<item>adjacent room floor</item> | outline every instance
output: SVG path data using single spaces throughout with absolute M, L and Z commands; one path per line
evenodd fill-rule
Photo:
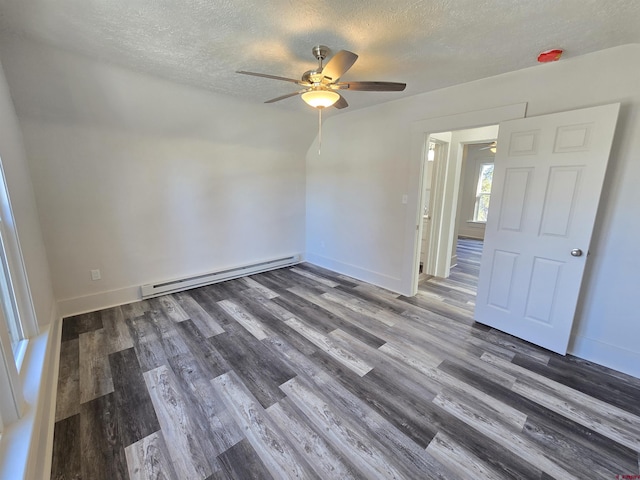
M 570 356 L 562 357 L 473 322 L 472 317 L 481 244 L 463 240 L 458 249 L 459 264 L 448 279 L 431 279 L 421 284 L 418 296 L 409 298 L 306 264 L 66 319 L 63 326 L 53 458 L 52 478 L 115 479 L 121 478 L 214 479 L 356 478 L 529 479 L 615 479 L 617 475 L 638 475 L 640 443 L 640 380 Z

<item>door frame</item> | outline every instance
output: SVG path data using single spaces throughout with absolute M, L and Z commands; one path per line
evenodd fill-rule
M 409 209 L 407 213 L 405 231 L 409 233 L 406 237 L 404 262 L 402 280 L 403 286 L 402 290 L 412 296 L 416 294 L 418 289 L 418 276 L 422 217 L 424 181 L 424 172 L 429 135 L 433 133 L 468 129 L 497 124 L 501 122 L 525 117 L 527 104 L 521 103 L 511 105 L 441 117 L 435 117 L 413 122 L 411 126 L 411 142 L 410 183 L 409 188 L 410 196 Z M 461 164 L 461 159 L 456 159 L 451 166 L 455 178 L 459 179 Z
M 425 151 L 427 151 L 429 143 L 434 143 L 436 148 L 433 162 L 433 166 L 429 197 L 429 228 L 426 248 L 424 252 L 421 246 L 423 238 L 425 234 L 424 227 L 424 215 L 419 227 L 418 234 L 420 248 L 417 254 L 418 265 L 423 264 L 422 275 L 434 275 L 436 268 L 435 241 L 438 237 L 439 228 L 435 228 L 435 221 L 440 217 L 433 213 L 440 210 L 441 206 L 441 197 L 436 194 L 438 187 L 441 183 L 440 177 L 443 168 L 449 157 L 450 142 L 430 135 L 425 140 L 426 144 Z M 428 159 L 424 156 L 422 168 L 422 177 L 419 205 L 423 213 L 426 200 L 426 196 Z

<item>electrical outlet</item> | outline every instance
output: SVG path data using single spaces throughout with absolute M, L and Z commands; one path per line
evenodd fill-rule
M 100 280 L 101 278 L 101 273 L 99 269 L 93 269 L 90 271 L 91 275 L 91 279 L 94 281 Z
M 405 194 L 403 195 L 402 196 L 402 204 L 407 204 L 408 202 L 408 196 L 409 195 Z

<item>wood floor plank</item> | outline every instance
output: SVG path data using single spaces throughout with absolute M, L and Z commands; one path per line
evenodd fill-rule
M 51 480 L 65 480 L 78 479 L 82 478 L 82 469 L 81 462 L 82 454 L 81 450 L 82 446 L 80 431 L 80 415 L 78 414 L 65 418 L 55 423 L 53 444 L 53 454 L 51 472 Z
M 85 333 L 103 328 L 102 321 L 98 312 L 92 312 L 69 317 L 63 319 L 62 336 L 62 343 L 68 340 L 77 339 L 81 333 Z
M 383 446 L 377 441 L 373 440 L 366 430 L 359 427 L 345 416 L 337 409 L 316 395 L 313 390 L 307 387 L 297 379 L 293 379 L 282 386 L 288 397 L 313 423 L 319 431 L 323 432 L 327 441 L 337 449 L 346 452 L 356 468 L 365 476 L 369 478 L 406 478 L 406 472 L 403 472 L 403 465 L 390 461 L 389 457 L 383 453 Z M 421 469 L 424 478 L 448 478 L 440 472 L 426 469 Z
M 164 357 L 166 358 L 178 355 L 187 354 L 189 351 L 185 342 L 178 331 L 178 324 L 187 320 L 183 320 L 177 322 L 162 311 L 158 311 L 154 310 L 147 314 L 151 321 L 155 330 L 159 335 L 160 344 L 164 352 Z
M 109 361 L 113 378 L 115 407 L 119 413 L 118 419 L 121 442 L 126 447 L 148 436 L 152 433 L 161 429 L 147 389 L 137 357 L 133 348 L 129 348 L 109 355 Z
M 329 357 L 319 358 L 322 352 L 317 352 L 313 357 L 318 357 L 317 362 L 321 363 L 332 379 L 337 379 L 343 387 L 365 401 L 375 410 L 416 443 L 426 448 L 438 431 L 442 430 L 463 441 L 465 447 L 474 452 L 476 456 L 486 463 L 493 465 L 501 471 L 511 472 L 512 478 L 539 478 L 541 471 L 500 446 L 482 434 L 469 429 L 468 425 L 449 414 L 431 402 L 432 397 L 424 398 L 406 387 L 402 381 L 391 384 L 378 376 L 373 376 L 375 370 L 361 379 L 335 368 L 336 362 Z M 326 390 L 332 384 L 320 379 L 321 391 Z M 304 366 L 304 359 L 296 357 L 296 362 Z M 309 376 L 317 378 L 319 376 L 312 372 Z
M 587 464 L 594 462 L 610 469 L 615 466 L 625 471 L 632 471 L 636 469 L 637 452 L 612 441 L 608 438 L 548 409 L 547 408 L 512 391 L 510 387 L 506 387 L 495 382 L 491 378 L 480 376 L 470 370 L 469 366 L 465 368 L 447 360 L 439 365 L 438 369 L 445 371 L 478 389 L 505 403 L 514 406 L 519 410 L 527 415 L 527 421 L 523 433 L 535 441 L 542 440 L 544 446 L 553 444 L 556 448 L 571 451 L 578 449 L 589 454 L 575 455 L 574 463 Z M 536 433 L 538 429 L 546 432 L 544 436 Z M 563 456 L 559 450 L 556 455 Z
M 108 359 L 107 352 L 106 334 L 103 329 L 99 329 L 79 334 L 79 376 L 80 402 L 84 403 L 106 394 L 113 392 L 114 388 L 111 371 Z
M 242 327 L 229 325 L 227 333 L 211 338 L 210 341 L 241 379 L 251 393 L 259 402 L 265 408 L 282 399 L 284 395 L 279 388 L 280 384 L 295 376 L 295 372 L 291 371 L 286 364 L 273 355 L 265 346 L 248 333 L 244 333 Z
M 212 383 L 222 397 L 226 405 L 233 413 L 235 419 L 245 432 L 246 438 L 271 474 L 275 478 L 319 478 L 305 460 L 300 456 L 286 439 L 279 429 L 266 413 L 262 407 L 246 388 L 238 376 L 232 372 L 222 375 L 213 380 Z
M 502 473 L 498 472 L 477 458 L 473 453 L 468 451 L 465 447 L 454 440 L 444 432 L 439 432 L 427 448 L 427 452 L 461 477 L 472 479 L 479 478 L 489 480 L 502 480 L 510 477 Z
M 504 420 L 509 422 L 516 428 L 522 429 L 527 419 L 527 415 L 520 411 L 486 393 L 451 375 L 437 368 L 437 365 L 431 365 L 422 362 L 420 358 L 412 357 L 407 365 L 423 374 L 425 377 L 443 387 L 453 390 L 460 395 L 467 395 L 473 397 L 474 401 L 482 404 L 494 410 L 500 414 Z
M 223 327 L 218 323 L 216 319 L 211 316 L 188 292 L 181 292 L 174 295 L 178 303 L 194 324 L 203 335 L 208 338 L 224 332 Z
M 56 403 L 55 421 L 56 422 L 75 415 L 79 413 L 80 400 L 79 369 L 79 338 L 68 340 L 61 343 L 59 370 Z
M 387 310 L 397 314 L 401 314 L 407 310 L 407 303 L 397 300 L 398 294 L 384 293 L 379 293 L 381 291 L 368 288 L 364 285 L 359 285 L 354 288 L 348 288 L 341 286 L 337 287 L 335 290 L 339 292 L 343 292 L 380 309 Z
M 217 303 L 223 309 L 248 331 L 259 340 L 262 340 L 268 336 L 268 333 L 265 329 L 262 323 L 240 306 L 229 300 L 224 300 Z
M 204 336 L 192 321 L 188 320 L 176 325 L 177 329 L 188 348 L 191 355 L 198 364 L 203 374 L 207 379 L 211 379 L 231 370 L 231 367 L 225 359 L 215 347 L 211 341 Z
M 160 431 L 157 431 L 145 437 L 125 448 L 125 452 L 130 480 L 180 480 L 174 469 L 165 441 Z
M 345 320 L 355 324 L 370 334 L 386 341 L 388 339 L 383 335 L 388 332 L 387 327 L 383 322 L 377 320 L 372 316 L 357 310 L 357 307 L 349 308 L 341 303 L 337 302 L 332 302 L 321 294 L 317 294 L 307 288 L 299 287 L 293 287 L 288 289 L 289 292 L 316 305 L 321 308 Z
M 132 319 L 137 317 L 142 316 L 146 313 L 151 312 L 152 308 L 148 300 L 144 300 L 136 302 L 120 305 L 125 321 L 128 319 Z
M 242 304 L 254 312 L 259 312 L 260 321 L 268 327 L 271 333 L 270 337 L 275 335 L 283 338 L 295 346 L 299 351 L 309 355 L 316 351 L 317 347 L 306 338 L 288 326 L 284 321 L 296 316 L 276 303 L 276 298 L 272 301 L 261 296 L 257 291 L 251 292 L 247 290 L 249 297 L 244 299 Z
M 160 311 L 168 318 L 175 322 L 180 322 L 189 319 L 188 315 L 182 308 L 172 295 L 165 295 L 150 299 L 149 302 L 153 310 Z
M 124 448 L 121 442 L 118 417 L 121 413 L 117 410 L 113 392 L 82 404 L 80 408 L 80 432 L 81 454 L 81 466 L 82 478 L 97 480 L 123 480 L 128 479 L 128 473 Z
M 637 382 L 622 384 L 618 382 L 611 382 L 604 376 L 594 376 L 590 378 L 582 376 L 573 371 L 567 371 L 563 368 L 558 368 L 557 364 L 551 364 L 538 362 L 525 355 L 517 354 L 511 362 L 515 364 L 569 387 L 602 401 L 611 404 L 636 416 L 640 416 L 640 386 L 635 386 Z
M 286 268 L 274 271 L 268 273 L 273 280 L 280 283 L 282 288 L 286 289 L 298 286 L 308 289 L 317 294 L 321 294 L 334 288 L 330 287 L 309 277 L 303 276 L 290 272 Z
M 342 287 L 353 288 L 359 284 L 359 282 L 353 278 L 342 275 L 338 275 L 334 272 L 330 270 L 323 268 L 319 266 L 308 263 L 301 263 L 297 265 L 296 264 L 295 268 L 313 273 L 317 276 L 330 280 L 337 283 Z
M 197 431 L 174 375 L 165 365 L 144 373 L 145 382 L 149 391 L 174 468 L 179 478 L 198 479 L 205 479 L 215 471 L 211 467 L 195 433 Z
M 205 458 L 209 461 L 212 473 L 220 472 L 221 468 L 217 459 L 218 455 L 238 442 L 243 436 L 233 421 L 225 423 L 227 416 L 209 382 L 201 373 L 193 357 L 186 355 L 181 355 L 168 358 L 169 366 L 169 371 L 175 374 L 176 389 L 180 394 L 180 400 L 185 411 L 189 416 L 192 437 L 196 439 Z
M 203 449 L 207 455 L 217 456 L 242 440 L 243 434 L 235 422 L 210 383 L 212 377 L 200 368 L 200 363 L 195 356 L 189 354 L 168 358 L 169 364 L 177 379 L 183 394 L 182 398 L 190 412 L 193 419 L 197 426 Z
M 385 341 L 360 328 L 353 323 L 346 320 L 342 317 L 334 314 L 309 301 L 295 295 L 288 291 L 286 291 L 272 302 L 287 310 L 288 315 L 283 315 L 282 319 L 285 320 L 295 317 L 304 319 L 314 326 L 323 326 L 327 329 L 326 333 L 334 329 L 339 328 L 355 337 L 367 344 L 377 348 L 385 343 Z M 297 315 L 291 312 L 296 311 Z
M 385 311 L 375 306 L 359 300 L 355 297 L 343 293 L 339 291 L 333 291 L 322 294 L 325 299 L 343 306 L 360 314 L 366 315 L 388 326 L 393 326 L 400 320 L 399 316 L 393 313 L 394 312 Z
M 373 367 L 367 364 L 365 361 L 336 344 L 333 340 L 326 336 L 305 325 L 297 319 L 292 318 L 284 322 L 306 338 L 319 348 L 356 373 L 361 376 L 367 374 Z
M 334 281 L 299 268 L 290 268 L 288 271 L 292 272 L 310 279 L 318 283 L 326 286 L 332 288 L 339 286 L 340 284 Z
M 271 406 L 266 410 L 269 415 L 289 439 L 298 453 L 306 459 L 320 477 L 326 479 L 330 478 L 343 479 L 356 479 L 358 476 L 354 468 L 343 460 L 340 454 L 306 423 L 307 419 L 301 417 L 303 416 L 286 398 Z
M 113 307 L 100 312 L 100 314 L 106 337 L 107 346 L 106 347 L 106 353 L 108 354 L 124 350 L 133 347 L 133 340 L 124 319 L 124 315 L 120 307 Z
M 336 381 L 354 395 L 362 399 L 414 442 L 424 448 L 426 447 L 438 431 L 438 425 L 433 425 L 433 420 L 425 409 L 424 404 L 431 401 L 435 394 L 422 392 L 416 398 L 414 385 L 405 385 L 401 377 L 393 383 L 387 381 L 388 377 L 379 376 L 375 370 L 360 378 L 354 373 L 341 367 L 336 361 L 321 351 L 312 355 L 313 362 L 318 365 Z
M 484 354 L 481 359 L 520 377 L 511 389 L 518 393 L 605 436 L 632 449 L 640 450 L 640 417 L 632 414 L 561 384 L 523 368 L 489 354 Z
M 265 298 L 270 299 L 277 298 L 279 294 L 268 288 L 257 281 L 250 277 L 245 277 L 241 279 L 247 286 L 247 287 L 252 288 L 256 290 L 262 294 Z
M 579 478 L 566 470 L 542 453 L 529 441 L 521 435 L 506 427 L 496 418 L 483 415 L 483 412 L 479 413 L 473 406 L 463 402 L 448 394 L 443 392 L 434 399 L 434 403 L 464 422 L 468 424 L 470 428 L 477 430 L 494 441 L 532 464 L 537 466 L 554 478 L 560 478 L 568 480 L 578 480 Z
M 166 357 L 159 333 L 157 330 L 151 317 L 151 313 L 147 312 L 141 316 L 130 318 L 125 320 L 129 328 L 138 360 L 143 371 L 148 371 L 159 367 L 167 363 Z
M 269 480 L 274 478 L 269 472 L 247 439 L 243 438 L 242 440 L 217 457 L 227 478 L 233 480 Z

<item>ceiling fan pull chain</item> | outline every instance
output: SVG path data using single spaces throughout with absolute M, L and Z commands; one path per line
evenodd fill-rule
M 319 134 L 318 132 L 319 143 L 318 154 L 321 155 L 322 137 L 322 108 L 318 108 L 319 114 Z

